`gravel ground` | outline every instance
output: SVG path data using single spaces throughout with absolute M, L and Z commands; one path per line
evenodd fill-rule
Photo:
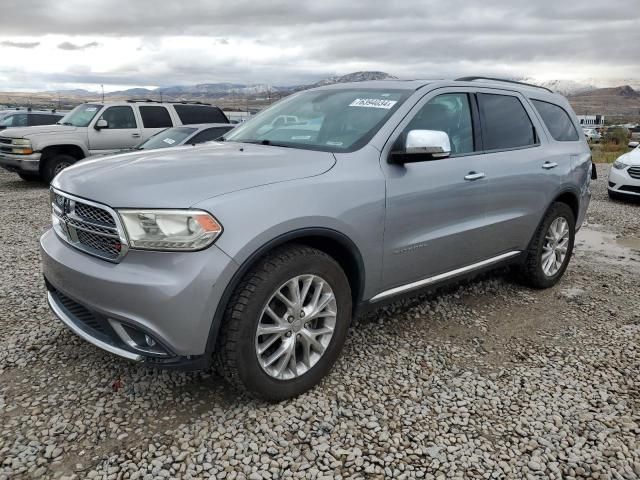
M 589 216 L 566 276 L 556 288 L 538 292 L 516 285 L 505 273 L 497 273 L 440 294 L 391 305 L 357 321 L 337 367 L 320 386 L 296 399 L 275 406 L 238 396 L 212 372 L 187 373 L 155 370 L 126 363 L 82 341 L 66 330 L 48 311 L 39 265 L 37 238 L 49 225 L 48 190 L 0 172 L 0 262 L 0 478 L 382 478 L 565 478 L 627 479 L 640 478 L 640 205 L 608 201 L 605 188 L 606 167 L 601 165 Z

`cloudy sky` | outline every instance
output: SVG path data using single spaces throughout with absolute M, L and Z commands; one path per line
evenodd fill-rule
M 317 2 L 278 0 L 193 0 L 175 1 L 143 0 L 2 0 L 0 39 L 0 90 L 22 91 L 81 87 L 95 90 L 102 83 L 107 91 L 125 87 L 227 82 L 287 85 L 316 81 L 327 76 L 362 70 L 382 70 L 403 78 L 436 78 L 475 74 L 552 79 L 640 79 L 640 0 L 481 0 L 324 0 Z

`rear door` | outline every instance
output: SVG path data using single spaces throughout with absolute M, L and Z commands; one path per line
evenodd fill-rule
M 483 146 L 489 188 L 487 209 L 489 245 L 494 255 L 505 251 L 526 249 L 532 236 L 558 185 L 555 172 L 568 172 L 570 159 L 549 159 L 549 140 L 532 107 L 524 96 L 515 91 L 488 89 L 478 89 L 477 99 L 482 129 Z M 553 172 L 544 166 L 550 161 L 557 161 L 557 168 Z
M 383 150 L 380 164 L 385 175 L 387 189 L 383 268 L 383 285 L 385 289 L 392 289 L 473 264 L 487 258 L 486 211 L 488 184 L 485 174 L 485 161 L 478 151 L 477 112 L 474 107 L 472 90 L 463 88 L 439 89 L 422 98 L 400 124 Z M 399 165 L 388 163 L 390 150 L 399 148 L 410 130 L 439 130 L 449 134 L 453 152 L 449 158 Z
M 108 106 L 100 115 L 93 119 L 88 130 L 89 147 L 92 153 L 95 152 L 106 151 L 118 149 L 132 148 L 141 142 L 141 131 L 132 106 L 128 105 Z M 107 121 L 109 127 L 96 130 L 95 125 L 100 119 Z
M 142 138 L 145 140 L 165 129 L 174 126 L 168 110 L 165 106 L 157 105 L 139 105 L 139 111 L 142 124 Z

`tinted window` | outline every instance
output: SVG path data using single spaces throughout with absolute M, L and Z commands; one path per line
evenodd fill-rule
M 200 132 L 188 141 L 187 143 L 192 144 L 197 144 L 205 142 L 212 141 L 217 139 L 223 135 L 232 128 L 230 127 L 217 127 L 204 130 Z
M 143 123 L 144 128 L 164 128 L 172 126 L 172 122 L 169 114 L 166 108 L 161 106 L 140 106 L 139 108 Z
M 469 98 L 465 93 L 442 94 L 432 99 L 423 106 L 402 133 L 407 134 L 410 130 L 433 130 L 446 132 L 450 138 L 452 155 L 474 152 L 473 129 Z M 401 138 L 405 138 L 404 134 Z
M 493 150 L 523 147 L 536 144 L 536 139 L 534 127 L 524 107 L 518 98 L 511 96 L 491 94 L 478 94 L 477 98 L 481 116 L 483 141 L 485 150 Z
M 567 112 L 562 108 L 556 105 L 550 103 L 537 100 L 531 100 L 540 115 L 553 138 L 557 141 L 576 141 L 580 138 Z
M 30 126 L 47 125 L 54 124 L 59 121 L 62 117 L 61 115 L 45 114 L 31 114 L 28 118 L 28 122 Z
M 180 119 L 183 124 L 216 123 L 229 123 L 228 119 L 220 109 L 216 107 L 199 105 L 186 105 L 176 104 L 174 107 Z
M 100 118 L 108 121 L 108 129 L 129 129 L 136 128 L 137 124 L 135 118 L 132 107 L 127 106 L 114 106 L 106 109 Z

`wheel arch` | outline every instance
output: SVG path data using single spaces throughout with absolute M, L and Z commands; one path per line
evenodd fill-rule
M 326 253 L 336 260 L 343 269 L 351 287 L 353 308 L 355 312 L 363 297 L 365 278 L 365 268 L 362 256 L 358 248 L 350 238 L 342 233 L 332 229 L 319 227 L 299 229 L 277 236 L 259 247 L 243 262 L 235 273 L 226 287 L 214 313 L 206 348 L 207 354 L 211 354 L 215 348 L 218 335 L 230 298 L 244 276 L 254 266 L 269 252 L 278 247 L 288 244 L 300 244 L 315 248 Z
M 84 149 L 80 146 L 76 144 L 61 144 L 57 145 L 52 145 L 42 148 L 42 159 L 45 160 L 50 157 L 57 154 L 67 154 L 77 159 L 75 160 L 80 160 L 86 157 L 86 153 Z

